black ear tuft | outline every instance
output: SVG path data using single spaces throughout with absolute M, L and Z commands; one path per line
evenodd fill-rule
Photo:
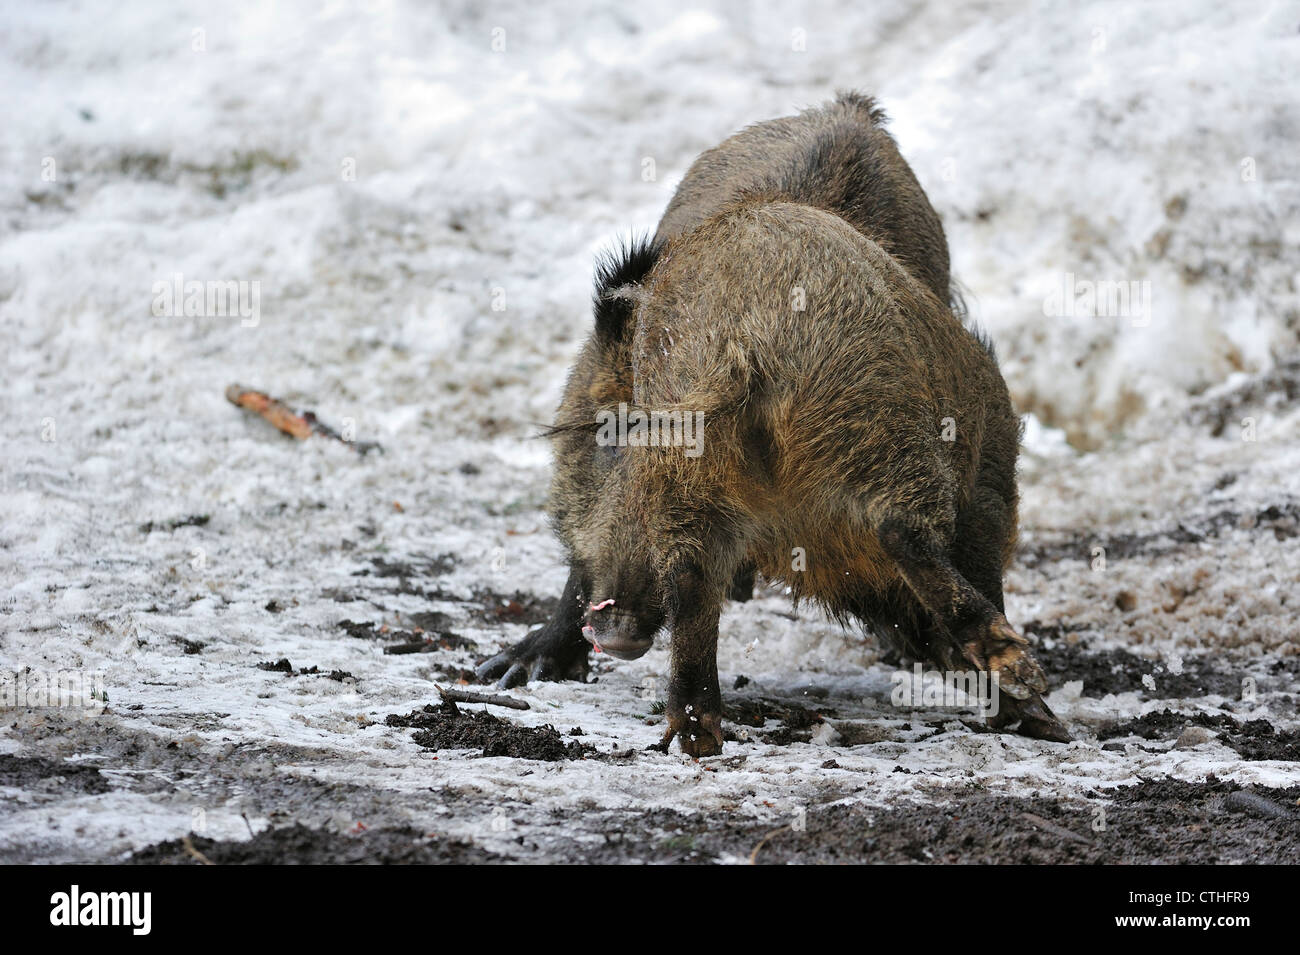
M 663 242 L 650 236 L 632 237 L 619 248 L 603 254 L 597 261 L 593 302 L 597 335 L 607 341 L 616 341 L 621 339 L 633 310 L 633 298 L 619 293 L 625 287 L 641 283 L 657 262 L 663 249 Z

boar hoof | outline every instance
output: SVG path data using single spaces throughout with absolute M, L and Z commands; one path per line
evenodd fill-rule
M 999 613 L 976 627 L 973 637 L 964 634 L 960 642 L 963 652 L 968 661 L 980 669 L 997 675 L 1001 692 L 1017 700 L 1024 700 L 1047 691 L 1046 677 L 1038 663 L 1028 651 L 1029 641 L 1013 629 L 1003 615 Z
M 1064 725 L 1036 692 L 1026 699 L 1003 699 L 996 716 L 989 717 L 987 721 L 990 726 L 1001 729 L 1019 721 L 1017 733 L 1026 737 L 1057 742 L 1071 742 L 1071 736 Z
M 567 679 L 585 680 L 589 667 L 588 654 L 589 646 L 580 634 L 576 641 L 566 635 L 544 627 L 478 666 L 475 672 L 481 682 L 495 681 L 498 688 L 507 689 L 525 684 L 531 681 L 559 681 Z
M 717 713 L 689 712 L 685 709 L 675 712 L 670 712 L 668 726 L 660 745 L 661 749 L 666 752 L 669 744 L 676 737 L 684 754 L 694 758 L 717 755 L 721 753 L 723 746 L 723 736 L 721 724 L 721 715 Z

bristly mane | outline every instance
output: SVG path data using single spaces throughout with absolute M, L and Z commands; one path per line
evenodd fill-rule
M 615 249 L 603 254 L 597 259 L 593 300 L 596 332 L 603 340 L 612 341 L 621 339 L 633 309 L 633 302 L 629 297 L 619 295 L 619 290 L 627 286 L 641 283 L 657 262 L 663 250 L 663 243 L 650 236 L 634 236 Z

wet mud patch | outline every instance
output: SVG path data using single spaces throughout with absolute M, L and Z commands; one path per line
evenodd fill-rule
M 384 828 L 344 834 L 294 824 L 290 826 L 265 830 L 246 841 L 229 840 L 219 841 L 192 834 L 184 839 L 161 842 L 137 851 L 127 860 L 127 864 L 148 865 L 186 865 L 383 864 L 488 864 L 509 861 L 470 842 L 439 837 L 408 828 Z
M 430 704 L 404 715 L 390 714 L 385 722 L 389 727 L 411 728 L 418 731 L 412 736 L 415 743 L 428 750 L 480 750 L 481 757 L 510 757 L 546 761 L 576 760 L 595 753 L 594 747 L 575 741 L 566 741 L 553 726 L 529 727 L 506 720 L 484 711 L 464 711 L 450 700 L 437 705 Z
M 554 615 L 559 603 L 558 597 L 542 597 L 518 591 L 507 594 L 485 589 L 475 589 L 473 599 L 478 606 L 477 610 L 471 605 L 471 617 L 486 624 L 514 623 L 529 626 L 544 623 Z
M 110 792 L 109 780 L 96 768 L 38 757 L 10 755 L 0 755 L 0 787 L 8 787 L 66 795 L 70 793 L 95 795 Z
M 823 706 L 815 709 L 796 703 L 765 697 L 724 697 L 722 705 L 725 740 L 746 740 L 755 738 L 770 745 L 788 745 L 798 742 L 809 742 L 817 726 L 822 724 L 827 716 L 834 717 L 837 712 L 832 708 Z M 778 727 L 767 729 L 768 722 L 780 723 Z M 750 733 L 748 728 L 765 729 L 760 733 Z M 738 731 L 725 724 L 735 724 L 743 729 Z
M 453 627 L 453 618 L 448 614 L 438 611 L 422 611 L 402 615 L 402 619 L 410 623 L 411 629 L 417 632 L 434 633 L 442 634 Z
M 455 605 L 459 614 L 430 610 L 404 614 L 399 618 L 411 631 L 444 634 L 452 632 L 458 621 L 491 627 L 507 624 L 537 625 L 551 618 L 558 606 L 559 596 L 540 596 L 522 591 L 504 592 L 485 587 L 475 587 L 467 598 L 463 593 L 449 590 L 437 583 L 438 578 L 455 567 L 452 555 L 444 554 L 429 558 L 390 559 L 376 556 L 369 558 L 370 566 L 354 572 L 353 577 L 374 579 L 376 584 L 354 591 L 334 587 L 322 595 L 335 602 L 346 603 L 364 602 L 385 609 L 375 598 L 384 595 L 409 595 L 433 602 Z M 371 638 L 385 630 L 381 625 L 346 620 L 339 623 L 352 637 Z
M 436 579 L 455 567 L 452 555 L 444 554 L 429 558 L 389 559 L 377 556 L 369 558 L 370 566 L 354 572 L 353 577 L 371 577 L 385 583 L 377 589 L 382 593 L 413 595 L 429 600 L 459 605 L 470 619 L 485 624 L 514 623 L 532 625 L 544 622 L 552 616 L 558 604 L 558 596 L 541 597 L 522 591 L 503 592 L 484 587 L 474 587 L 469 598 L 436 584 Z M 446 615 L 434 612 L 412 615 L 413 625 L 427 629 L 445 629 L 452 619 Z M 369 601 L 371 595 L 338 593 L 329 595 L 337 602 L 351 602 L 347 597 Z M 428 618 L 427 625 L 414 619 L 422 616 Z
M 410 630 L 400 629 L 372 622 L 360 622 L 346 619 L 339 622 L 338 627 L 352 638 L 384 642 L 383 652 L 388 655 L 400 655 L 414 653 L 432 653 L 441 650 L 464 650 L 477 653 L 477 643 L 451 630 L 441 630 L 416 626 Z M 410 615 L 430 623 L 447 619 L 445 614 L 434 612 Z
M 317 666 L 313 666 L 295 669 L 288 658 L 280 658 L 275 661 L 264 661 L 257 664 L 257 668 L 265 671 L 282 673 L 289 676 L 322 676 L 337 682 L 356 681 L 356 677 L 348 671 L 338 670 L 324 672 Z
M 812 806 L 784 823 L 739 822 L 735 815 L 688 814 L 663 810 L 627 816 L 590 814 L 582 824 L 605 839 L 603 845 L 586 839 L 580 862 L 704 863 L 752 859 L 757 864 L 822 863 L 956 864 L 1289 863 L 1300 861 L 1300 813 L 1293 809 L 1300 787 L 1237 794 L 1241 787 L 1212 778 L 1203 784 L 1161 780 L 1094 794 L 1097 799 L 1074 802 L 1010 797 L 983 789 L 958 791 L 932 804 L 880 809 L 844 805 Z M 1246 810 L 1256 800 L 1282 813 Z
M 398 638 L 397 642 L 387 644 L 382 651 L 387 655 L 402 655 L 414 653 L 430 653 L 442 650 L 467 650 L 474 653 L 477 649 L 477 643 L 451 631 L 436 633 L 424 633 L 414 632 L 409 635 L 399 631 L 394 633 Z
M 1248 408 L 1272 403 L 1290 405 L 1300 398 L 1300 359 L 1291 358 L 1281 361 L 1271 369 L 1253 377 L 1227 392 L 1197 399 L 1191 404 L 1187 416 L 1194 423 L 1209 427 L 1212 436 L 1219 437 L 1231 426 L 1237 426 Z
M 1158 531 L 1141 533 L 1072 533 L 1058 540 L 1048 540 L 1022 545 L 1016 554 L 1019 560 L 1031 567 L 1068 560 L 1077 560 L 1086 563 L 1093 559 L 1092 548 L 1104 547 L 1107 560 L 1120 560 L 1161 555 L 1218 538 L 1235 529 L 1270 535 L 1279 540 L 1288 540 L 1300 535 L 1300 501 L 1285 500 L 1264 508 L 1245 511 L 1226 509 L 1201 517 L 1189 519 Z
M 1176 742 L 1190 726 L 1212 731 L 1217 741 L 1231 748 L 1246 760 L 1253 761 L 1263 760 L 1300 761 L 1300 731 L 1279 730 L 1266 720 L 1258 719 L 1241 722 L 1225 714 L 1182 714 L 1166 710 L 1147 713 L 1138 718 L 1104 727 L 1098 734 L 1098 740 L 1114 740 L 1129 737 L 1136 737 L 1150 741 Z
M 174 531 L 180 528 L 192 526 L 197 527 L 205 527 L 210 521 L 210 516 L 206 514 L 200 514 L 162 521 L 149 521 L 139 526 L 140 533 L 148 535 L 156 530 L 165 531 Z
M 1236 699 L 1241 693 L 1244 668 L 1221 656 L 1199 655 L 1183 657 L 1180 672 L 1173 673 L 1165 662 L 1143 657 L 1121 649 L 1091 650 L 1086 639 L 1072 644 L 1057 639 L 1051 647 L 1040 645 L 1034 649 L 1034 654 L 1054 687 L 1073 681 L 1083 681 L 1082 696 L 1095 698 L 1138 690 L 1150 699 L 1178 699 L 1215 694 Z M 1026 631 L 1042 636 L 1057 636 L 1050 627 L 1032 623 L 1025 626 Z
M 456 567 L 454 556 L 448 553 L 429 556 L 417 556 L 405 559 L 389 560 L 381 556 L 376 556 L 369 558 L 370 567 L 355 571 L 352 576 L 362 577 L 371 576 L 398 580 L 423 579 L 445 575 Z
M 461 686 L 477 686 L 480 682 L 474 669 L 469 667 L 447 666 L 434 664 L 433 671 L 441 682 L 452 685 Z

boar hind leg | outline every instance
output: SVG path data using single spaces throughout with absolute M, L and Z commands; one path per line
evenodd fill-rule
M 1002 574 L 1010 537 L 1014 532 L 1014 515 L 1004 498 L 990 487 L 978 483 L 965 510 L 958 515 L 955 540 L 952 550 L 954 567 L 1000 612 L 1004 612 Z M 1046 719 L 1036 710 L 1040 707 L 1050 713 L 1035 694 L 1024 701 L 1008 695 L 995 715 L 989 715 L 988 722 L 996 728 L 1007 727 L 1019 721 L 1021 734 L 1059 741 L 1069 741 L 1064 728 L 1054 717 Z
M 746 602 L 752 599 L 755 585 L 756 567 L 752 564 L 745 564 L 738 569 L 728 589 L 728 599 L 739 602 Z
M 935 662 L 948 667 L 960 659 L 998 677 L 998 712 L 994 725 L 1006 726 L 1018 720 L 1022 735 L 1058 741 L 1069 741 L 1069 733 L 1040 698 L 1047 688 L 1045 675 L 1028 650 L 1028 641 L 1011 627 L 1000 609 L 953 565 L 938 534 L 925 524 L 901 518 L 887 518 L 877 526 L 878 541 L 897 566 L 912 593 L 948 634 L 952 644 L 937 651 Z
M 672 605 L 671 672 L 666 712 L 668 726 L 659 746 L 664 752 L 675 737 L 679 742 L 683 753 L 693 757 L 716 755 L 721 752 L 723 744 L 721 700 L 716 658 L 721 597 L 699 571 L 693 569 L 676 575 L 673 584 Z
M 1005 501 L 992 488 L 977 484 L 965 509 L 958 514 L 952 551 L 952 563 L 960 574 L 967 580 L 1000 612 L 1005 612 L 1002 585 L 1003 563 L 1008 537 L 1013 533 L 1014 519 Z
M 581 631 L 582 619 L 585 612 L 580 578 L 576 571 L 571 571 L 555 614 L 543 627 L 529 634 L 518 643 L 481 664 L 475 674 L 484 682 L 496 680 L 499 688 L 506 689 L 533 681 L 557 681 L 571 678 L 583 680 L 589 667 L 588 654 L 590 646 Z

